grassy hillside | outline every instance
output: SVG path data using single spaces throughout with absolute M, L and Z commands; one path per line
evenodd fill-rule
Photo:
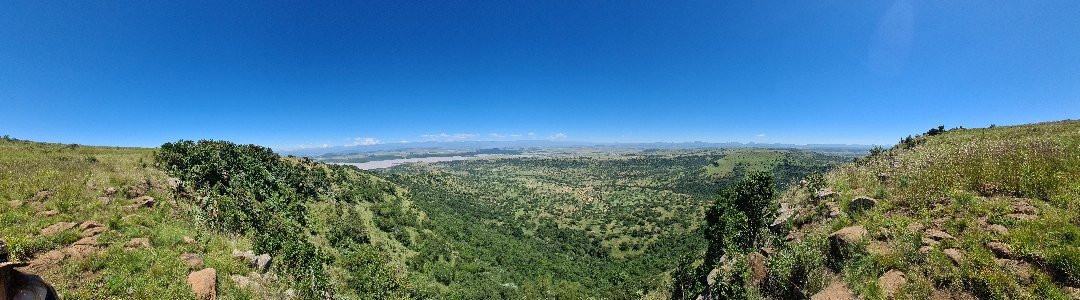
M 718 274 L 736 274 L 735 285 L 746 284 L 746 295 L 759 298 L 801 298 L 813 296 L 854 294 L 867 299 L 893 298 L 900 299 L 1064 299 L 1080 297 L 1080 183 L 1080 121 L 1065 121 L 978 129 L 932 130 L 926 134 L 905 140 L 893 148 L 846 165 L 785 190 L 780 197 L 780 216 L 791 215 L 765 239 L 767 250 L 729 256 L 743 265 L 716 266 Z M 696 290 L 722 290 L 724 283 L 702 283 Z M 754 263 L 755 252 L 764 256 L 763 263 Z M 702 266 L 698 278 L 715 267 Z
M 229 257 L 232 249 L 250 247 L 245 239 L 238 239 L 201 229 L 177 202 L 169 190 L 165 174 L 152 166 L 154 150 L 37 143 L 0 139 L 0 199 L 0 237 L 6 241 L 17 259 L 32 262 L 25 270 L 37 273 L 55 285 L 64 299 L 145 298 L 161 297 L 178 299 L 194 297 L 185 281 L 189 268 L 178 258 L 183 252 L 200 253 L 208 266 L 212 266 L 224 274 L 246 274 L 251 271 Z M 82 232 L 78 227 L 47 235 L 41 233 L 42 229 L 61 222 L 83 223 L 88 221 L 100 223 L 107 229 L 98 235 L 96 247 L 80 247 L 73 244 L 80 240 Z M 221 293 L 231 299 L 251 296 L 224 279 Z M 135 203 L 135 198 L 144 195 L 154 197 L 158 202 L 154 207 L 133 209 L 124 207 Z M 125 244 L 134 238 L 148 238 L 151 248 L 126 249 Z M 195 238 L 195 243 L 183 243 L 184 236 Z
M 193 299 L 194 295 L 185 280 L 190 272 L 206 267 L 217 269 L 218 294 L 225 299 L 268 298 L 320 298 L 324 295 L 343 297 L 406 297 L 439 292 L 421 274 L 407 271 L 406 261 L 417 253 L 408 246 L 423 238 L 423 214 L 412 208 L 400 189 L 385 181 L 352 168 L 320 164 L 301 159 L 279 157 L 265 148 L 220 142 L 180 142 L 157 149 L 136 149 L 36 143 L 6 139 L 0 141 L 0 197 L 8 198 L 0 206 L 0 237 L 6 241 L 16 259 L 32 263 L 23 270 L 40 275 L 54 285 L 64 299 L 147 298 Z M 234 258 L 234 250 L 273 255 L 269 274 L 259 274 L 250 263 Z M 181 254 L 194 254 L 202 259 L 202 266 L 188 267 Z M 148 196 L 156 200 L 154 205 L 142 205 Z M 233 277 L 245 276 L 247 283 Z

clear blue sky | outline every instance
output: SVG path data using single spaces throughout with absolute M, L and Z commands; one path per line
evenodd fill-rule
M 33 140 L 104 145 L 156 146 L 177 139 L 215 138 L 282 148 L 359 143 L 461 139 L 488 140 L 537 138 L 585 141 L 740 141 L 799 143 L 893 143 L 900 137 L 938 125 L 978 127 L 1080 117 L 1080 1 L 487 1 L 365 1 L 329 2 L 134 1 L 15 1 L 0 3 L 0 133 Z

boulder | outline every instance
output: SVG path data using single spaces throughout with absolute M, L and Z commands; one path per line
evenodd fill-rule
M 1011 248 L 1008 244 L 1001 242 L 995 241 L 991 241 L 986 244 L 988 249 L 990 249 L 996 256 L 1004 258 L 1013 258 L 1013 253 Z
M 41 235 L 50 235 L 58 233 L 74 228 L 78 224 L 70 222 L 59 222 L 44 228 L 40 231 Z
M 204 266 L 204 260 L 198 254 L 190 253 L 185 253 L 180 255 L 180 259 L 185 262 L 185 264 L 189 266 L 190 269 L 202 269 Z
M 150 248 L 151 246 L 149 239 L 145 238 L 134 238 L 125 244 L 125 248 L 127 249 L 131 249 Z
M 268 254 L 260 254 L 262 255 L 255 256 L 253 260 L 253 266 L 259 273 L 264 273 L 268 271 L 271 263 L 271 256 Z
M 830 257 L 833 261 L 838 262 L 845 260 L 850 257 L 857 245 L 865 238 L 867 231 L 863 226 L 857 225 L 843 228 L 830 234 L 828 238 L 830 245 Z
M 852 290 L 842 281 L 839 280 L 832 283 L 824 289 L 811 296 L 810 300 L 847 300 L 856 299 Z
M 128 208 L 132 209 L 145 208 L 149 208 L 154 206 L 156 202 L 155 198 L 148 196 L 142 196 L 134 199 L 134 204 L 128 206 Z
M 827 201 L 826 206 L 829 210 L 828 217 L 831 218 L 837 218 L 841 216 L 841 211 L 838 204 L 837 204 L 833 202 L 828 202 Z
M 189 236 L 185 236 L 181 238 L 183 242 L 189 244 L 195 244 L 196 242 L 197 241 L 193 238 Z
M 91 236 L 89 237 L 85 237 L 80 239 L 74 243 L 72 244 L 75 245 L 98 246 L 98 240 L 96 236 Z
M 991 224 L 986 228 L 990 231 L 995 233 L 999 235 L 1007 235 L 1009 234 L 1009 230 L 1005 226 L 997 224 Z
M 178 191 L 180 188 L 181 183 L 180 179 L 172 177 L 167 178 L 167 182 L 170 188 L 174 191 Z
M 878 284 L 882 291 L 886 299 L 890 299 L 894 298 L 901 288 L 906 282 L 906 277 L 904 273 L 895 269 L 887 272 L 878 279 Z
M 255 259 L 255 255 L 253 251 L 249 250 L 248 251 L 244 251 L 234 250 L 231 256 L 239 261 L 246 263 L 251 264 L 253 263 Z
M 747 255 L 747 262 L 750 269 L 750 279 L 752 285 L 759 285 L 764 282 L 767 272 L 765 261 L 765 257 L 758 252 L 754 252 Z
M 20 207 L 23 205 L 23 201 L 17 200 L 10 200 L 12 201 L 8 201 L 8 205 L 14 208 Z
M 954 248 L 950 248 L 943 250 L 943 253 L 955 263 L 959 265 L 963 263 L 965 257 L 964 256 L 960 249 Z
M 217 300 L 217 274 L 215 269 L 211 268 L 209 268 L 189 274 L 187 281 L 195 295 L 197 300 Z
M 776 231 L 780 230 L 783 226 L 795 213 L 796 209 L 791 205 L 787 203 L 781 203 L 779 208 L 777 217 L 773 221 L 769 226 L 770 229 Z
M 875 199 L 864 196 L 860 196 L 853 199 L 849 204 L 849 209 L 856 211 L 861 211 L 868 210 L 876 206 L 878 201 Z

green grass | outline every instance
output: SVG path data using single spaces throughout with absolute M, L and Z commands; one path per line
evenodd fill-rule
M 1061 298 L 1064 287 L 1078 287 L 1080 280 L 1080 179 L 1080 121 L 1062 121 L 1026 125 L 978 129 L 951 130 L 939 135 L 917 137 L 914 146 L 901 145 L 883 153 L 838 168 L 825 176 L 826 187 L 840 193 L 835 199 L 846 212 L 841 218 L 830 220 L 820 213 L 796 217 L 801 231 L 823 234 L 847 225 L 861 225 L 893 248 L 893 254 L 886 256 L 867 256 L 848 262 L 838 272 L 844 275 L 849 286 L 866 298 L 880 298 L 876 278 L 892 268 L 907 273 L 909 284 L 902 289 L 901 298 L 922 298 L 934 290 L 961 292 L 981 298 L 1008 299 Z M 1018 259 L 1033 266 L 1034 274 L 1032 281 L 1021 280 L 994 262 L 994 254 L 985 246 L 990 240 L 1010 244 Z M 921 231 L 912 232 L 906 228 L 911 222 L 945 231 L 957 240 L 945 240 L 926 255 L 919 254 Z M 801 204 L 811 208 L 825 205 L 810 198 L 811 191 L 797 186 L 784 193 L 781 201 Z M 868 212 L 858 213 L 845 210 L 855 196 L 878 197 L 879 205 Z M 1013 204 L 1022 202 L 1030 203 L 1040 211 L 1033 220 L 1020 220 L 1007 215 L 1013 213 Z M 957 265 L 941 252 L 947 248 L 959 248 L 966 259 Z M 1010 229 L 1008 235 L 999 235 L 988 229 L 988 224 L 1000 224 Z
M 247 274 L 252 271 L 230 257 L 232 249 L 250 249 L 246 238 L 221 235 L 202 228 L 182 204 L 178 204 L 167 189 L 166 175 L 152 166 L 153 149 L 101 147 L 38 143 L 0 139 L 0 201 L 0 237 L 6 241 L 18 260 L 28 261 L 51 250 L 62 250 L 80 237 L 77 228 L 54 235 L 42 236 L 38 231 L 57 222 L 81 222 L 91 220 L 107 225 L 108 230 L 99 236 L 100 252 L 85 258 L 68 258 L 35 271 L 54 286 L 64 299 L 151 298 L 182 299 L 194 297 L 186 282 L 188 268 L 179 258 L 180 254 L 190 252 L 202 254 L 207 266 L 218 269 L 219 288 L 224 299 L 245 299 L 250 294 L 238 290 L 227 277 L 232 274 Z M 152 187 L 147 194 L 157 199 L 157 207 L 126 211 L 122 206 L 132 203 L 124 193 L 144 182 L 149 182 Z M 150 238 L 152 249 L 124 250 L 124 243 L 135 237 Z M 119 191 L 107 205 L 99 200 L 109 186 Z M 42 203 L 31 200 L 38 191 L 52 191 L 54 195 Z M 37 217 L 37 212 L 56 209 L 60 213 L 50 217 Z M 189 245 L 181 241 L 182 236 L 192 236 L 200 242 L 196 245 Z M 21 207 L 13 207 L 8 204 L 10 200 L 25 201 Z

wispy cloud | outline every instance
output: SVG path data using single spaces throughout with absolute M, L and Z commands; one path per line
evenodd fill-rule
M 767 135 L 763 133 L 760 133 L 755 136 L 757 137 L 764 137 Z
M 429 141 L 462 141 L 474 139 L 479 134 L 467 133 L 457 133 L 453 134 L 441 133 L 439 134 L 427 134 L 421 135 L 421 139 L 422 138 Z
M 354 138 L 351 144 L 348 145 L 353 146 L 372 145 L 381 144 L 380 140 L 376 138 L 366 137 L 356 137 L 358 138 Z
M 553 140 L 565 140 L 567 137 L 567 135 L 563 133 L 557 133 L 549 137 Z

